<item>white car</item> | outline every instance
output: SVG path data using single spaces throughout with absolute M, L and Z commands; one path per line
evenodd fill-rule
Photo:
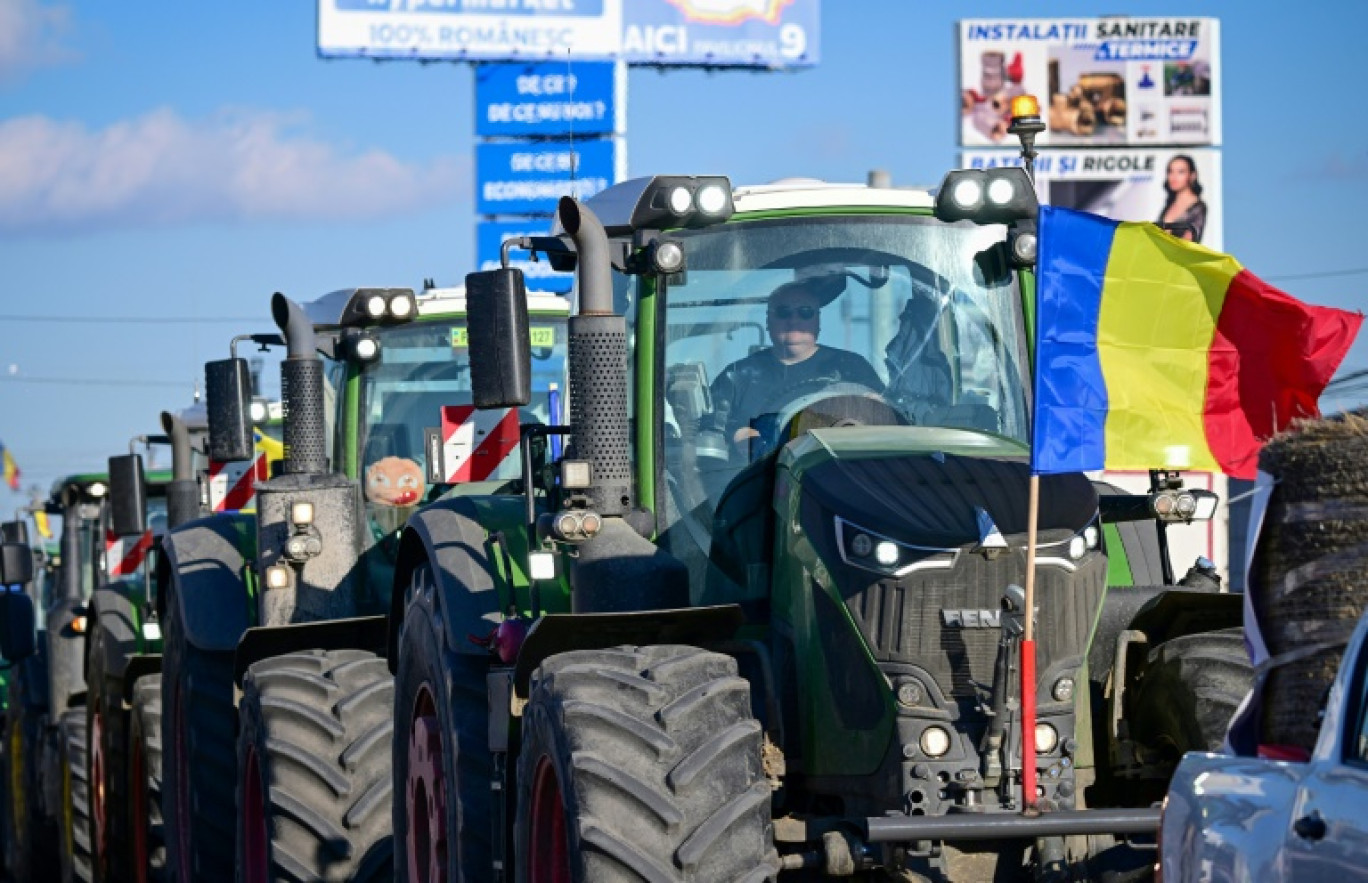
M 1330 692 L 1315 748 L 1307 762 L 1295 762 L 1207 753 L 1189 753 L 1183 758 L 1171 782 L 1162 817 L 1159 870 L 1164 883 L 1248 881 L 1368 880 L 1368 618 L 1366 614 L 1355 629 Z

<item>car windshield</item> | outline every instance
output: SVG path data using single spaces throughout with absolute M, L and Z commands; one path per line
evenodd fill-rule
M 699 453 L 724 461 L 732 471 L 777 446 L 795 431 L 794 416 L 808 411 L 808 425 L 888 424 L 954 427 L 1028 441 L 1025 339 L 1015 275 L 1003 257 L 1004 228 L 942 223 L 922 216 L 852 216 L 748 221 L 676 234 L 686 251 L 685 271 L 668 278 L 665 290 L 667 421 L 673 432 L 696 428 Z
M 434 497 L 445 486 L 462 482 L 506 480 L 520 475 L 517 452 L 519 422 L 556 422 L 562 419 L 560 393 L 565 387 L 566 334 L 564 317 L 532 316 L 530 326 L 532 342 L 532 402 L 524 409 L 476 411 L 472 405 L 467 333 L 463 320 L 425 321 L 377 330 L 381 345 L 379 359 L 365 368 L 361 377 L 361 471 L 367 507 L 385 534 L 402 523 L 413 506 Z M 428 480 L 436 472 L 442 480 Z

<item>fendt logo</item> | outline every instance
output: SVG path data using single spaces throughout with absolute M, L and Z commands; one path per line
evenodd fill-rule
M 942 609 L 941 614 L 944 627 L 970 628 L 1000 628 L 1002 611 L 990 609 Z

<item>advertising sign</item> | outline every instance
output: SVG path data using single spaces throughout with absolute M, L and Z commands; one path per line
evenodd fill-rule
M 318 0 L 318 53 L 324 57 L 370 57 L 486 61 L 624 59 L 634 64 L 662 66 L 698 65 L 779 68 L 814 66 L 819 60 L 820 0 Z
M 624 9 L 622 57 L 632 64 L 661 65 L 743 66 L 777 68 L 815 65 L 819 61 L 820 0 L 629 0 Z
M 577 62 L 572 65 L 562 61 L 554 62 L 483 64 L 476 67 L 476 135 L 487 137 L 540 137 L 574 135 L 608 135 L 623 131 L 615 72 L 617 65 L 612 62 Z
M 1222 188 L 1220 151 L 1209 148 L 1181 148 L 1159 149 L 1052 149 L 1036 157 L 1035 168 L 1038 194 L 1042 202 L 1089 212 L 1122 221 L 1149 221 L 1166 225 L 1170 232 L 1223 252 Z M 1020 155 L 1004 151 L 967 151 L 961 159 L 965 168 L 985 168 L 1021 164 Z
M 512 238 L 549 235 L 550 223 L 544 220 L 529 219 L 522 221 L 504 222 L 482 221 L 477 224 L 476 260 L 481 271 L 501 268 L 501 250 L 503 242 Z M 528 289 L 566 294 L 571 290 L 574 274 L 555 272 L 546 258 L 533 262 L 527 252 L 513 249 L 510 253 L 510 266 L 523 270 Z
M 318 0 L 318 51 L 322 57 L 396 57 L 422 59 L 475 60 L 612 58 L 619 54 L 623 0 Z
M 1165 18 L 969 20 L 960 21 L 960 134 L 962 146 L 990 146 L 1006 142 L 1011 98 L 1027 92 L 1040 98 L 1042 117 L 1048 128 L 1037 141 L 1044 146 L 1104 146 L 1219 145 L 1221 141 L 1219 58 L 1219 21 L 1213 18 L 1179 17 Z
M 481 214 L 550 215 L 555 211 L 557 200 L 566 194 L 585 200 L 610 186 L 616 179 L 616 140 L 607 139 L 591 141 L 500 143 L 480 143 L 476 149 L 477 212 Z

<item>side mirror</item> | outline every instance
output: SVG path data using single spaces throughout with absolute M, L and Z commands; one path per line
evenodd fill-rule
M 33 555 L 30 546 L 25 543 L 11 542 L 0 543 L 0 587 L 26 584 L 31 581 L 33 574 Z
M 27 523 L 23 521 L 17 520 L 6 522 L 0 525 L 0 542 L 21 543 L 28 544 L 28 536 Z
M 466 279 L 469 355 L 474 406 L 481 409 L 519 407 L 531 402 L 531 352 L 526 291 L 523 274 L 519 269 L 499 269 L 468 274 Z
M 36 654 L 36 617 L 32 598 L 24 592 L 0 591 L 0 655 L 6 662 L 17 662 Z
M 206 405 L 209 428 L 209 456 L 211 460 L 221 462 L 251 460 L 254 455 L 253 427 L 250 415 L 251 395 L 250 369 L 247 359 L 231 358 L 206 363 Z
M 146 531 L 146 489 L 142 456 L 138 454 L 128 454 L 108 458 L 108 468 L 110 495 L 111 529 L 117 537 L 140 536 Z

